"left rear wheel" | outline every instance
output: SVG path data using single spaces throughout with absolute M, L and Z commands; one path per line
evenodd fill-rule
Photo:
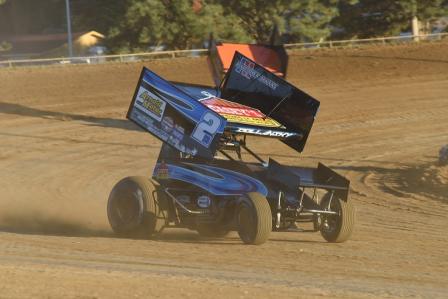
M 108 200 L 107 211 L 109 222 L 114 232 L 119 235 L 124 237 L 139 238 L 149 238 L 162 230 L 165 224 L 165 208 L 164 196 L 158 189 L 158 185 L 146 177 L 136 176 L 124 178 L 115 185 L 111 192 Z

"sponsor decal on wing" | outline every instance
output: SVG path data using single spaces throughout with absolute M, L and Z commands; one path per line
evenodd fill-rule
M 159 121 L 161 121 L 166 106 L 166 102 L 160 99 L 155 95 L 147 90 L 143 87 L 140 87 L 138 91 L 137 97 L 136 99 L 135 106 L 139 108 L 143 112 L 149 116 Z
M 247 128 L 237 128 L 236 133 L 250 134 L 255 135 L 266 136 L 270 137 L 283 138 L 289 138 L 295 136 L 299 136 L 301 135 L 294 132 L 289 132 L 272 130 Z
M 219 140 L 224 131 L 226 124 L 226 119 L 197 101 L 197 99 L 192 97 L 169 82 L 147 69 L 143 68 L 138 85 L 127 114 L 127 118 L 131 120 L 161 140 L 167 143 L 183 153 L 194 156 L 198 155 L 207 158 L 213 158 L 219 144 Z
M 203 99 L 201 102 L 209 108 L 224 117 L 230 122 L 249 125 L 277 128 L 282 128 L 282 125 L 273 119 L 265 116 L 260 110 L 256 109 L 240 104 L 221 99 L 219 98 L 214 97 Z
M 247 79 L 252 80 L 252 79 L 257 80 L 266 86 L 273 90 L 275 90 L 278 88 L 279 84 L 275 82 L 256 69 L 255 64 L 255 63 L 243 57 L 237 63 L 235 67 L 235 71 Z

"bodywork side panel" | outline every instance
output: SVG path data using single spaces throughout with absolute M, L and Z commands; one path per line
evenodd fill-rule
M 215 196 L 232 196 L 243 195 L 252 192 L 257 192 L 265 196 L 268 194 L 268 190 L 264 183 L 253 177 L 243 173 L 220 167 L 204 164 L 181 162 L 162 162 L 156 164 L 153 176 L 156 179 L 160 179 L 160 173 L 163 172 L 165 176 L 164 179 L 166 184 L 168 179 L 172 183 L 177 181 L 181 181 L 195 186 Z

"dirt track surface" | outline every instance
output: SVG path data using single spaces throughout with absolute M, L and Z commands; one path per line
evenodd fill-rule
M 0 298 L 128 298 L 132 297 L 175 298 L 296 298 L 316 297 L 341 298 L 408 297 L 440 298 L 448 296 L 448 168 L 435 165 L 439 148 L 448 141 L 448 43 L 341 50 L 323 50 L 299 52 L 290 57 L 289 80 L 320 100 L 323 105 L 304 153 L 300 156 L 280 143 L 273 143 L 260 139 L 251 139 L 252 148 L 261 155 L 269 155 L 282 162 L 297 165 L 316 165 L 320 160 L 348 177 L 352 183 L 351 195 L 357 209 L 356 229 L 350 241 L 342 244 L 325 243 L 318 233 L 272 233 L 269 242 L 261 246 L 243 246 L 235 234 L 223 240 L 207 240 L 188 230 L 167 230 L 157 240 L 131 240 L 115 238 L 110 232 L 106 215 L 107 197 L 113 185 L 125 175 L 150 175 L 160 144 L 159 142 L 124 119 L 142 64 L 120 64 L 0 70 Z M 212 83 L 204 58 L 151 61 L 143 64 L 169 79 L 199 83 Z

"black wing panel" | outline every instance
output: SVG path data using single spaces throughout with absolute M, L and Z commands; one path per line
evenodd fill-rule
M 227 100 L 249 106 L 258 109 L 266 115 L 281 123 L 285 127 L 288 132 L 294 132 L 298 134 L 282 140 L 282 141 L 299 152 L 302 152 L 311 129 L 320 104 L 317 100 L 264 68 L 248 58 L 237 52 L 233 59 L 231 67 L 221 87 L 221 97 Z

